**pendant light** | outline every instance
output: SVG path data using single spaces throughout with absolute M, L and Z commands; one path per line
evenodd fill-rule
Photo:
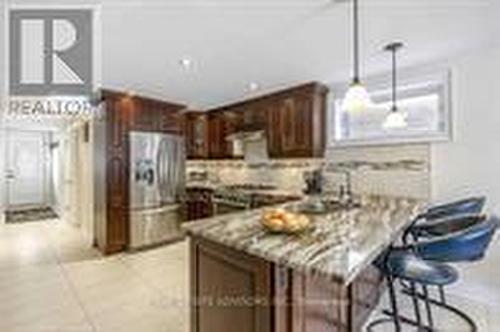
M 353 51 L 354 59 L 354 75 L 349 88 L 343 100 L 342 107 L 341 105 L 343 111 L 352 112 L 361 111 L 369 108 L 372 104 L 370 96 L 364 85 L 362 83 L 360 79 L 360 59 L 359 50 L 360 46 L 359 35 L 359 0 L 353 0 L 353 41 L 354 53 Z
M 397 62 L 396 55 L 397 51 L 401 49 L 404 45 L 400 42 L 395 42 L 388 45 L 383 49 L 386 51 L 391 52 L 392 58 L 392 104 L 390 112 L 387 116 L 382 126 L 387 129 L 394 129 L 407 127 L 406 115 L 398 108 L 397 99 Z

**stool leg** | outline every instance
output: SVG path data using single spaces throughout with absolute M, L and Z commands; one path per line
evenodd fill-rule
M 446 299 L 445 295 L 444 288 L 443 286 L 438 286 L 439 288 L 440 299 L 443 304 L 446 304 Z
M 396 332 L 401 332 L 401 325 L 399 317 L 399 313 L 397 305 L 397 303 L 394 286 L 394 280 L 392 276 L 388 275 L 387 276 L 387 281 L 389 289 L 389 293 L 392 310 L 394 317 L 393 315 L 394 324 Z
M 430 328 L 433 329 L 434 326 L 433 321 L 432 313 L 430 304 L 428 290 L 426 285 L 422 285 L 423 292 L 425 305 L 427 314 L 428 323 Z
M 420 311 L 420 307 L 417 296 L 416 291 L 416 287 L 414 282 L 411 282 L 410 285 L 410 290 L 412 295 L 411 295 L 413 303 L 415 314 L 416 321 L 418 326 L 418 331 L 420 331 L 422 327 Z

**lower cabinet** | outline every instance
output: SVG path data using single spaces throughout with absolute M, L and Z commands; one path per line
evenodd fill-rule
M 191 246 L 191 332 L 235 332 L 328 332 L 359 331 L 378 302 L 383 289 L 383 280 L 378 270 L 370 266 L 347 286 L 342 281 L 319 275 L 311 275 L 297 272 L 291 269 L 279 267 L 270 262 L 197 237 L 191 237 Z
M 268 332 L 273 331 L 272 327 L 271 312 L 267 302 L 272 291 L 272 266 L 266 262 L 244 254 L 226 249 L 218 245 L 200 240 L 193 240 L 191 247 L 191 271 L 192 311 L 191 332 Z
M 201 188 L 186 188 L 185 219 L 189 221 L 205 218 L 207 218 L 213 215 L 213 206 L 212 199 L 213 191 L 209 189 Z

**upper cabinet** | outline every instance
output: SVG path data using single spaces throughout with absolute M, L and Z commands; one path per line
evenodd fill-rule
M 209 144 L 208 149 L 210 158 L 217 159 L 222 159 L 233 158 L 233 148 L 232 143 L 226 138 L 230 135 L 240 130 L 243 122 L 243 112 L 234 110 L 220 110 L 216 111 L 208 112 L 208 136 Z
M 245 130 L 260 130 L 264 131 L 267 142 L 269 157 L 274 158 L 297 158 L 320 157 L 324 155 L 326 143 L 326 113 L 328 88 L 318 83 L 310 83 L 302 85 L 204 112 L 188 112 L 184 114 L 184 133 L 186 140 L 187 157 L 193 159 L 217 159 L 240 158 L 234 155 L 233 141 L 228 140 L 228 136 L 237 132 Z
M 184 106 L 137 96 L 133 97 L 125 97 L 123 98 L 127 99 L 131 106 L 130 112 L 130 127 L 132 130 L 145 131 L 155 131 L 174 134 L 182 134 L 183 120 L 180 111 Z
M 204 159 L 208 158 L 209 154 L 208 124 L 208 118 L 206 113 L 193 111 L 184 113 L 184 128 L 183 132 L 186 144 L 186 155 L 188 159 Z
M 238 130 L 263 130 L 267 136 L 268 153 L 271 158 L 286 158 L 323 157 L 326 144 L 326 113 L 328 88 L 318 83 L 311 83 L 284 90 L 207 112 L 210 118 L 209 125 L 210 152 L 208 157 L 215 158 L 232 158 L 231 145 L 226 139 L 227 135 Z
M 269 153 L 270 157 L 279 158 L 323 157 L 326 144 L 326 107 L 327 89 L 318 84 L 310 84 L 283 92 L 276 97 L 269 106 L 267 111 L 268 119 L 267 133 Z

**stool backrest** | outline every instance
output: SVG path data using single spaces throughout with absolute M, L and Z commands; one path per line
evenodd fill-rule
M 490 217 L 489 219 L 474 225 L 464 230 L 441 237 L 431 239 L 433 240 L 419 242 L 414 245 L 416 252 L 424 259 L 445 262 L 456 262 L 475 261 L 483 258 L 496 230 L 500 224 L 500 219 L 497 217 Z
M 427 220 L 433 220 L 450 217 L 457 215 L 466 214 L 481 214 L 482 211 L 485 204 L 486 198 L 484 197 L 473 197 L 442 205 L 432 207 L 422 216 Z

